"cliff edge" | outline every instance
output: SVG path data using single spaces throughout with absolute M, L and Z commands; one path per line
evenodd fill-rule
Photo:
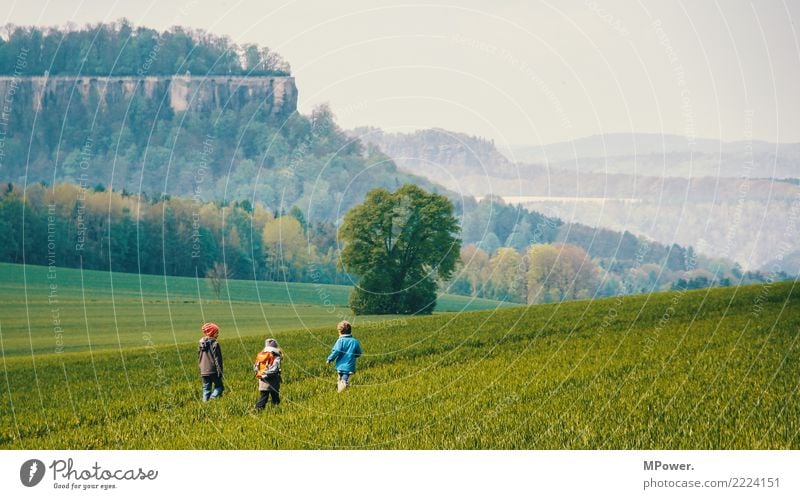
M 0 93 L 6 105 L 10 103 L 38 113 L 53 104 L 57 110 L 63 102 L 73 103 L 76 98 L 84 105 L 106 109 L 112 105 L 138 97 L 157 100 L 168 106 L 175 112 L 223 109 L 240 109 L 246 104 L 257 103 L 262 111 L 272 116 L 287 116 L 296 110 L 298 94 L 294 78 L 290 76 L 220 76 L 199 77 L 187 76 L 156 77 L 135 77 L 66 76 L 46 77 L 1 76 L 0 81 Z

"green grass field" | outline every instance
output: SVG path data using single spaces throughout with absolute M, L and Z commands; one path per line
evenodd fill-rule
M 799 449 L 800 441 L 800 302 L 794 282 L 757 286 L 654 294 L 536 306 L 441 314 L 383 322 L 365 320 L 354 329 L 366 352 L 347 392 L 336 394 L 334 373 L 323 362 L 335 337 L 330 313 L 293 308 L 311 328 L 265 330 L 263 312 L 279 307 L 232 301 L 205 308 L 206 318 L 222 316 L 227 391 L 222 399 L 202 404 L 196 362 L 196 326 L 202 320 L 201 307 L 190 299 L 165 302 L 146 303 L 146 315 L 132 314 L 141 323 L 129 327 L 139 335 L 113 350 L 115 333 L 104 333 L 92 322 L 87 334 L 81 299 L 73 304 L 81 313 L 69 313 L 84 341 L 91 339 L 93 349 L 53 353 L 53 332 L 44 306 L 25 316 L 20 281 L 4 278 L 2 307 L 3 385 L 0 418 L 0 448 L 266 449 L 281 448 L 446 449 Z M 258 393 L 249 366 L 267 334 L 275 335 L 286 352 L 281 406 L 256 414 L 250 411 Z M 100 281 L 87 290 L 87 303 L 97 303 L 95 312 L 107 318 L 113 302 Z M 10 332 L 6 324 L 23 324 L 30 318 L 35 355 L 31 355 L 27 330 Z M 157 339 L 155 324 L 171 319 L 178 331 Z M 135 287 L 128 299 L 140 303 Z
M 196 339 L 201 323 L 211 320 L 219 324 L 225 338 L 259 335 L 274 335 L 281 331 L 326 326 L 332 328 L 343 318 L 353 319 L 347 303 L 351 287 L 331 285 L 230 280 L 221 300 L 217 300 L 205 279 L 115 273 L 58 268 L 50 279 L 47 267 L 0 264 L 0 324 L 6 356 L 74 351 L 115 349 L 145 345 L 144 334 L 157 346 L 190 342 Z M 506 308 L 510 304 L 489 300 L 444 294 L 437 302 L 437 312 Z M 381 323 L 402 318 L 364 316 L 354 320 L 355 324 Z

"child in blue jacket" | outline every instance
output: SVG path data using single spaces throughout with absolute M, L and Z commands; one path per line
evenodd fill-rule
M 337 384 L 338 392 L 344 391 L 349 385 L 349 381 L 350 375 L 356 373 L 356 359 L 362 355 L 362 351 L 361 346 L 357 339 L 352 337 L 352 329 L 351 324 L 347 321 L 343 321 L 338 324 L 337 328 L 339 336 L 333 347 L 331 352 L 327 359 L 327 365 L 335 361 L 335 367 L 338 373 L 338 382 Z

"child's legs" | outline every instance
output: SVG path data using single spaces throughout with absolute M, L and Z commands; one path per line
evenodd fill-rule
M 221 377 L 215 375 L 212 377 L 213 379 L 214 388 L 210 395 L 210 399 L 221 397 L 224 390 L 223 382 Z
M 280 395 L 279 393 L 280 389 L 281 379 L 278 375 L 278 377 L 272 378 L 268 381 L 270 386 L 269 393 L 271 393 L 272 401 L 270 402 L 274 405 L 280 404 Z
M 258 410 L 264 409 L 269 398 L 269 395 L 270 391 L 268 390 L 261 390 L 259 393 L 260 395 L 255 407 Z
M 347 389 L 349 386 L 349 378 L 351 373 L 339 371 L 338 374 L 337 390 L 340 393 Z
M 212 391 L 212 376 L 202 376 L 202 393 L 203 401 L 208 401 L 211 395 Z

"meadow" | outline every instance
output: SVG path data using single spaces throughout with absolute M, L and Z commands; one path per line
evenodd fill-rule
M 284 330 L 326 326 L 331 328 L 343 318 L 359 323 L 384 322 L 401 318 L 364 316 L 356 318 L 346 306 L 351 287 L 323 284 L 228 280 L 218 300 L 206 279 L 107 272 L 38 266 L 26 266 L 0 263 L 0 329 L 5 356 L 124 348 L 149 345 L 173 345 L 197 340 L 200 326 L 207 321 L 219 323 L 225 337 L 272 335 Z M 437 313 L 505 307 L 510 305 L 492 300 L 444 294 L 437 302 Z
M 167 315 L 159 319 L 146 304 L 147 327 L 138 330 L 136 338 L 116 348 L 98 348 L 94 324 L 80 324 L 93 347 L 52 352 L 53 330 L 46 317 L 32 317 L 31 339 L 8 334 L 6 323 L 25 322 L 24 308 L 2 302 L 2 347 L 16 346 L 2 357 L 0 446 L 4 448 L 113 449 L 800 449 L 800 303 L 794 281 L 764 285 L 617 297 L 601 300 L 437 314 L 423 318 L 366 318 L 354 329 L 365 350 L 350 390 L 337 395 L 334 371 L 323 362 L 335 338 L 330 315 L 323 309 L 318 316 L 296 308 L 307 327 L 265 330 L 262 312 L 271 306 L 231 300 L 211 307 L 236 326 L 224 328 L 221 340 L 226 366 L 226 394 L 219 400 L 201 403 L 196 361 L 196 333 L 187 325 L 187 334 L 158 331 L 149 321 L 200 322 L 200 306 L 190 300 L 170 300 Z M 250 363 L 268 334 L 277 338 L 286 352 L 281 405 L 256 414 L 252 410 L 257 394 Z M 110 308 L 107 289 L 87 287 L 86 297 L 97 299 L 98 314 Z M 3 278 L 3 297 L 12 297 L 15 283 Z M 134 288 L 132 300 L 142 301 Z M 203 303 L 206 318 L 212 315 Z

